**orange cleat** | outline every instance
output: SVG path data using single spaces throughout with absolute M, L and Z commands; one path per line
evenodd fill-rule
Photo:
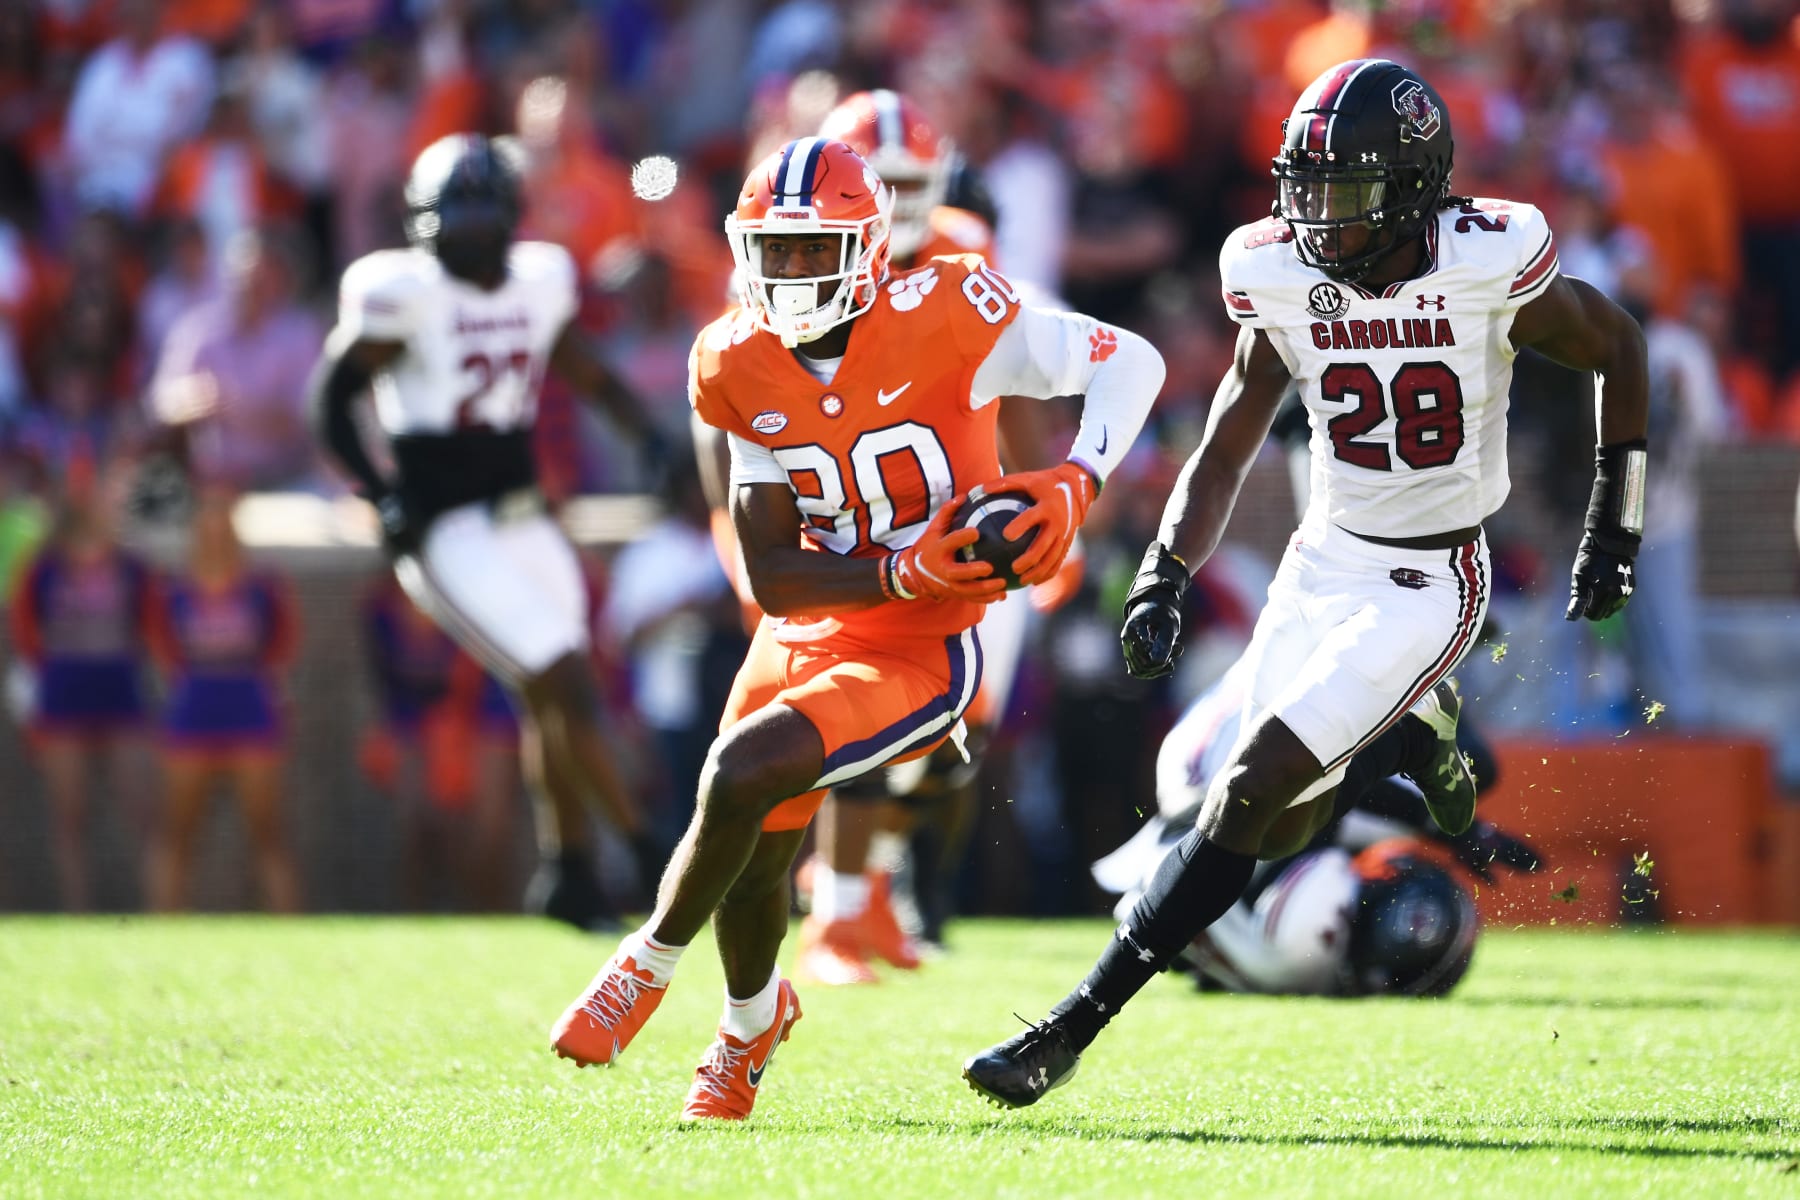
M 877 983 L 879 979 L 866 960 L 859 921 L 841 920 L 827 923 L 809 915 L 802 923 L 795 977 L 805 982 L 836 986 Z
M 667 987 L 654 985 L 650 971 L 638 968 L 633 958 L 613 956 L 596 976 L 585 993 L 566 1010 L 552 1030 L 552 1044 L 557 1056 L 573 1060 L 581 1067 L 611 1064 L 623 1051 L 660 1004 Z
M 779 1044 L 786 1041 L 802 1014 L 793 985 L 786 978 L 779 982 L 776 1018 L 769 1028 L 749 1043 L 741 1042 L 721 1029 L 700 1063 L 681 1114 L 681 1120 L 742 1120 L 750 1116 L 759 1086 Z
M 868 873 L 870 892 L 866 910 L 855 922 L 865 951 L 901 969 L 916 970 L 922 961 L 917 944 L 901 927 L 892 907 L 890 875 L 884 871 L 872 871 Z

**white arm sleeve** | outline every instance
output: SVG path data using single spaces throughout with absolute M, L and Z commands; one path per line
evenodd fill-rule
M 770 450 L 731 433 L 727 433 L 730 456 L 730 483 L 733 487 L 757 483 L 788 483 L 788 474 Z
M 1091 469 L 1102 482 L 1124 457 L 1141 428 L 1161 388 L 1166 373 L 1161 355 L 1142 337 L 1078 313 L 1056 311 L 1027 305 L 1001 334 L 974 377 L 970 403 L 978 409 L 1001 395 L 1022 395 L 1046 399 L 1064 395 L 1084 396 L 1080 426 L 1068 457 Z

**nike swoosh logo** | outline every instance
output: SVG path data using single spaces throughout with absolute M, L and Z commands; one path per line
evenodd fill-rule
M 1106 452 L 1108 443 L 1108 432 L 1106 427 L 1102 426 L 1101 436 L 1098 447 L 1098 453 L 1103 456 Z
M 878 389 L 878 404 L 884 407 L 889 405 L 898 398 L 912 386 L 912 381 L 909 381 L 891 393 Z
M 752 1089 L 758 1088 L 761 1080 L 783 1039 L 778 1036 L 761 1064 L 751 1064 L 747 1070 L 747 1082 Z M 787 1022 L 790 1011 L 784 1007 L 779 1016 L 780 1022 Z

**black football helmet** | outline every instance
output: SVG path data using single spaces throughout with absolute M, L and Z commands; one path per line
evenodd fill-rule
M 1448 110 L 1435 90 L 1415 72 L 1385 59 L 1361 59 L 1344 62 L 1325 71 L 1304 90 L 1283 126 L 1283 142 L 1272 169 L 1280 184 L 1274 211 L 1295 233 L 1295 249 L 1301 260 L 1339 282 L 1354 283 L 1365 277 L 1383 257 L 1419 236 L 1447 196 L 1453 161 L 1453 138 Z
M 1379 857 L 1371 868 L 1365 855 L 1359 856 L 1358 869 L 1364 878 L 1352 916 L 1347 966 L 1352 990 L 1360 994 L 1443 995 L 1458 983 L 1469 966 L 1479 923 L 1471 896 L 1447 870 L 1430 860 L 1402 850 Z
M 404 189 L 408 241 L 436 255 L 450 273 L 475 282 L 504 277 L 506 258 L 521 212 L 518 164 L 508 146 L 475 133 L 446 135 L 426 148 L 414 163 Z

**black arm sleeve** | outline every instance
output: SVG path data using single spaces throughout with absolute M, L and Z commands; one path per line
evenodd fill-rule
M 353 417 L 352 405 L 356 397 L 368 389 L 371 375 L 348 354 L 327 349 L 308 383 L 308 408 L 316 434 L 341 468 L 358 482 L 358 489 L 365 498 L 375 501 L 391 491 L 391 484 L 378 472 L 363 443 Z

